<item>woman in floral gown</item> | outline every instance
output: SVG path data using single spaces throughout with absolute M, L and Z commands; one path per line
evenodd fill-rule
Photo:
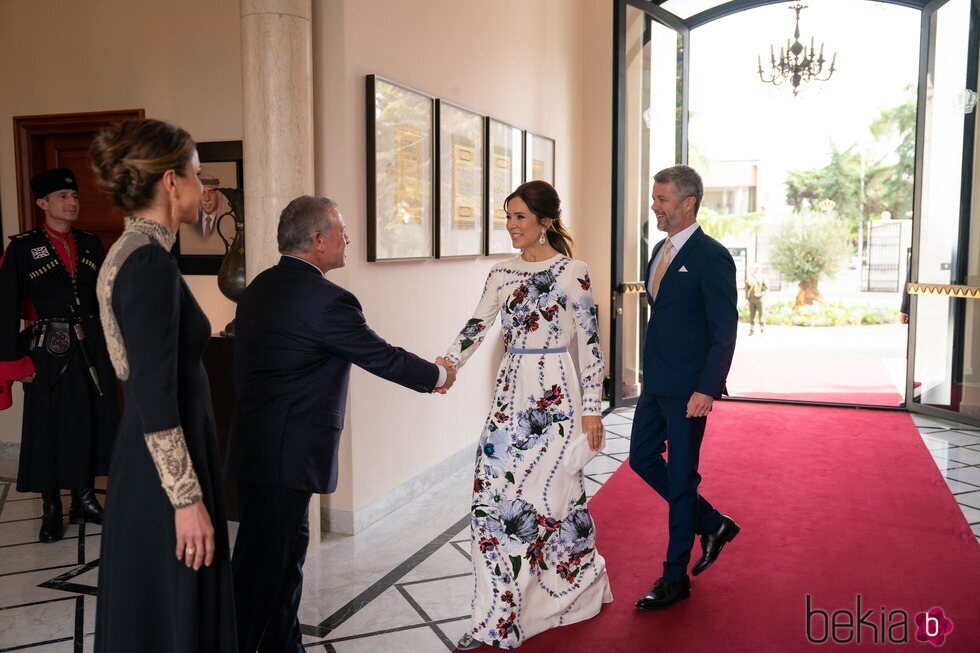
M 603 559 L 596 550 L 596 533 L 587 505 L 582 472 L 565 461 L 578 437 L 586 437 L 593 452 L 602 446 L 600 406 L 604 364 L 598 342 L 596 311 L 586 264 L 569 257 L 571 241 L 561 223 L 558 193 L 546 182 L 534 181 L 521 185 L 506 201 L 508 231 L 522 255 L 492 267 L 481 300 L 474 313 L 445 356 L 458 369 L 476 351 L 499 312 L 507 349 L 497 375 L 495 393 L 477 450 L 472 511 L 471 547 L 476 579 L 470 628 L 457 647 L 462 650 L 478 647 L 481 642 L 505 649 L 517 648 L 526 639 L 550 628 L 591 618 L 612 598 Z M 576 347 L 580 368 L 577 372 L 568 349 Z

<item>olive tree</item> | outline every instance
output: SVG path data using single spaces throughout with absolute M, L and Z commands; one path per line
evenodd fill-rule
M 818 285 L 820 279 L 834 274 L 846 260 L 850 252 L 847 226 L 836 216 L 827 214 L 801 213 L 785 219 L 778 228 L 772 242 L 770 264 L 788 280 L 797 282 L 800 288 L 795 301 L 796 306 L 803 306 L 822 300 Z

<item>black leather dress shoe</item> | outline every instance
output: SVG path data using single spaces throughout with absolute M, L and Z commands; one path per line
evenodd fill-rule
M 89 523 L 97 524 L 101 525 L 103 520 L 103 510 L 101 506 L 98 502 L 91 487 L 86 487 L 72 491 L 72 500 L 69 512 L 69 524 L 76 524 L 83 520 Z
M 666 609 L 681 601 L 690 597 L 691 590 L 689 577 L 685 575 L 681 580 L 677 581 L 668 580 L 662 577 L 656 581 L 649 593 L 636 602 L 636 607 L 641 610 L 648 611 Z
M 725 544 L 735 539 L 741 528 L 729 517 L 724 516 L 722 522 L 716 531 L 701 535 L 702 555 L 692 568 L 692 574 L 696 576 L 706 570 L 719 556 Z
M 44 543 L 62 540 L 64 530 L 63 517 L 63 510 L 60 496 L 60 492 L 42 493 L 43 507 L 43 511 L 39 536 L 39 540 Z

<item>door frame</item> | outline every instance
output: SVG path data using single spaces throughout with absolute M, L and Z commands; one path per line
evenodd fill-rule
M 612 209 L 610 351 L 611 406 L 615 408 L 635 404 L 638 398 L 624 399 L 622 395 L 622 366 L 619 360 L 624 324 L 618 317 L 623 313 L 625 294 L 643 291 L 640 280 L 623 279 L 624 223 L 626 194 L 625 181 L 625 161 L 626 54 L 625 33 L 627 6 L 639 9 L 652 19 L 681 33 L 683 37 L 683 64 L 681 86 L 681 163 L 686 163 L 688 144 L 690 31 L 702 25 L 747 10 L 774 4 L 783 4 L 787 0 L 731 0 L 683 19 L 660 7 L 662 0 L 613 0 L 612 191 Z M 917 282 L 918 246 L 920 229 L 922 145 L 924 134 L 924 81 L 928 68 L 931 15 L 949 0 L 876 0 L 885 3 L 919 10 L 922 14 L 916 132 L 916 173 L 913 190 L 914 212 L 911 263 L 913 274 L 912 281 Z M 957 420 L 973 423 L 973 419 L 951 411 L 916 404 L 911 400 L 913 389 L 916 298 L 913 294 L 911 302 L 907 347 L 907 375 L 904 401 L 898 406 L 883 406 L 759 398 L 725 398 L 732 401 L 858 408 L 893 411 L 911 411 L 941 417 L 955 415 Z M 969 221 L 962 218 L 970 213 L 972 197 L 972 180 L 976 108 L 968 117 L 965 125 L 959 242 L 960 251 L 966 251 L 969 235 Z M 967 88 L 977 91 L 978 58 L 980 47 L 978 8 L 979 0 L 970 0 L 971 14 Z M 957 262 L 956 278 L 962 284 L 966 278 L 966 258 L 961 256 Z
M 688 22 L 645 0 L 615 0 L 613 23 L 612 194 L 613 237 L 611 244 L 612 277 L 610 323 L 610 352 L 609 369 L 611 382 L 610 397 L 611 406 L 616 408 L 636 404 L 638 397 L 624 398 L 619 357 L 624 325 L 619 316 L 623 315 L 626 295 L 645 292 L 645 287 L 640 281 L 624 278 L 623 254 L 625 245 L 623 226 L 626 194 L 625 183 L 625 140 L 626 126 L 624 118 L 626 103 L 626 46 L 625 42 L 627 6 L 631 6 L 644 12 L 648 19 L 656 20 L 679 34 L 682 44 L 681 73 L 681 107 L 679 153 L 680 163 L 687 163 L 688 145 L 688 127 L 690 44 L 690 29 Z
M 910 263 L 912 284 L 918 283 L 919 260 L 920 250 L 919 245 L 922 228 L 922 186 L 924 161 L 922 156 L 925 137 L 925 119 L 928 75 L 935 37 L 933 20 L 936 12 L 950 0 L 932 0 L 921 7 L 920 49 L 917 111 L 916 116 L 916 151 L 913 202 L 912 249 Z M 978 110 L 976 107 L 964 117 L 964 126 L 958 230 L 955 250 L 952 254 L 953 265 L 951 285 L 965 285 L 968 279 L 968 257 L 958 253 L 968 252 L 973 193 L 973 175 L 976 152 L 975 143 Z M 909 412 L 950 419 L 980 427 L 980 419 L 954 411 L 923 404 L 914 400 L 915 366 L 917 330 L 918 293 L 910 295 L 906 374 L 905 407 Z M 977 0 L 970 0 L 970 17 L 965 88 L 977 93 L 980 70 L 980 10 Z M 962 352 L 964 345 L 964 333 L 954 330 L 953 353 L 953 369 L 962 368 L 957 351 Z M 966 299 L 955 299 L 952 308 L 955 320 L 964 315 Z
M 34 227 L 35 205 L 30 187 L 30 181 L 33 176 L 43 171 L 36 161 L 37 152 L 35 148 L 37 137 L 55 134 L 90 133 L 94 134 L 104 127 L 129 119 L 143 119 L 146 112 L 142 109 L 125 110 L 19 116 L 13 117 L 18 215 L 20 231 L 26 231 Z

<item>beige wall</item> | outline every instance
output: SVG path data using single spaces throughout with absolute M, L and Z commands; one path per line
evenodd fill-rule
M 430 360 L 443 352 L 473 311 L 494 258 L 404 263 L 366 263 L 365 76 L 373 72 L 557 140 L 556 184 L 581 257 L 593 265 L 597 288 L 608 288 L 611 70 L 611 4 L 605 0 L 550 0 L 493 2 L 430 0 L 396 3 L 379 0 L 328 0 L 314 4 L 315 112 L 317 127 L 317 190 L 340 201 L 353 242 L 347 269 L 329 276 L 354 292 L 364 305 L 367 320 L 382 336 Z M 356 369 L 352 376 L 348 429 L 341 455 L 351 466 L 351 473 L 342 475 L 342 488 L 325 504 L 337 510 L 357 510 L 459 450 L 472 447 L 480 433 L 501 351 L 499 327 L 494 327 L 482 349 L 462 371 L 458 384 L 448 396 L 424 396 L 392 385 Z
M 12 121 L 12 116 L 144 108 L 147 116 L 171 121 L 187 129 L 199 141 L 242 139 L 241 78 L 238 0 L 135 2 L 128 0 L 99 0 L 95 2 L 75 2 L 68 0 L 3 0 L 0 4 L 0 81 L 0 190 L 4 235 L 19 232 Z M 234 306 L 218 293 L 213 277 L 188 277 L 188 282 L 217 332 L 232 318 Z M 15 407 L 0 413 L 0 441 L 20 441 L 20 388 L 15 389 Z

